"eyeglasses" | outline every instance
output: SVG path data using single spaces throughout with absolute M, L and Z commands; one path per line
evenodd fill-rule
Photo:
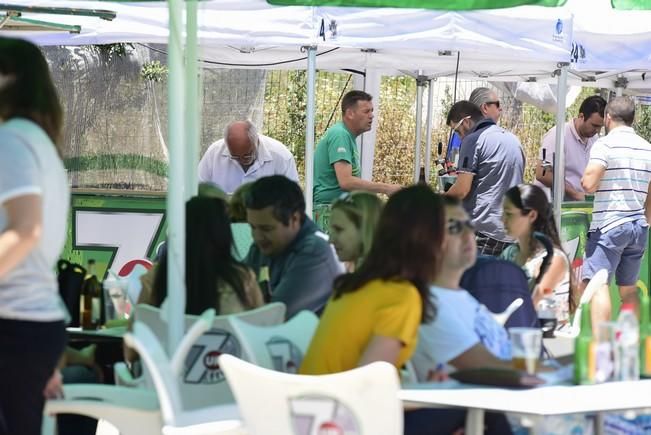
M 485 104 L 490 105 L 494 104 L 499 110 L 500 106 L 500 101 L 489 101 L 485 102 Z
M 469 115 L 462 118 L 462 119 L 458 121 L 452 129 L 459 134 L 458 129 L 460 127 L 464 120 L 471 118 L 471 116 Z
M 230 158 L 232 160 L 237 161 L 243 164 L 248 164 L 254 161 L 256 158 L 257 153 L 256 150 L 252 150 L 252 151 L 246 154 L 240 155 L 231 155 Z
M 447 226 L 447 232 L 451 235 L 458 235 L 463 232 L 464 228 L 474 233 L 475 227 L 470 220 L 448 219 Z
M 248 153 L 240 155 L 235 155 L 231 154 L 230 159 L 238 162 L 245 165 L 251 164 L 257 157 L 257 152 L 259 144 L 259 138 L 256 142 L 254 147 Z

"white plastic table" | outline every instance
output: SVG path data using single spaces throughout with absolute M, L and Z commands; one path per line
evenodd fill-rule
M 639 380 L 641 381 L 615 382 L 586 386 L 563 385 L 542 386 L 529 389 L 511 389 L 495 387 L 473 386 L 451 381 L 440 383 L 430 383 L 409 386 L 399 392 L 399 398 L 406 404 L 434 407 L 451 407 L 468 409 L 465 435 L 483 434 L 484 411 L 489 411 L 514 413 L 537 420 L 545 416 L 584 413 L 597 413 L 596 433 L 601 434 L 602 414 L 607 412 L 631 410 L 651 410 L 651 380 Z

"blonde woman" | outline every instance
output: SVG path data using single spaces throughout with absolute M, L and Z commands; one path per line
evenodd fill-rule
M 337 200 L 333 204 L 329 223 L 330 227 L 330 240 L 334 247 L 340 261 L 347 263 L 349 272 L 355 270 L 367 255 L 370 249 L 379 217 L 383 207 L 383 202 L 375 194 L 359 191 L 350 193 L 346 192 Z

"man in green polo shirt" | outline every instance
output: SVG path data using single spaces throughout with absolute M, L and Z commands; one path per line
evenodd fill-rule
M 360 190 L 390 195 L 402 187 L 398 185 L 381 183 L 364 180 L 360 178 L 361 173 L 356 142 L 356 137 L 372 128 L 373 112 L 372 96 L 364 91 L 353 90 L 345 94 L 342 100 L 342 120 L 328 129 L 316 148 L 314 162 L 314 219 L 322 231 L 327 231 L 330 206 L 343 192 Z

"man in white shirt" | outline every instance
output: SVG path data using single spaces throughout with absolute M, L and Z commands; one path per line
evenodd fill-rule
M 591 148 L 598 138 L 598 134 L 604 123 L 604 110 L 607 102 L 597 94 L 585 99 L 579 108 L 579 113 L 577 117 L 567 122 L 564 129 L 565 149 L 565 200 L 576 201 L 584 201 L 585 193 L 581 185 L 581 178 L 588 163 Z M 536 179 L 534 183 L 543 189 L 551 199 L 550 190 L 553 178 L 553 168 L 549 167 L 543 168 L 542 155 L 542 150 L 545 150 L 544 160 L 552 162 L 555 150 L 556 130 L 554 125 L 544 136 L 542 140 L 541 156 L 536 169 Z
M 639 303 L 637 285 L 642 260 L 647 246 L 651 205 L 647 195 L 651 192 L 651 144 L 636 134 L 632 127 L 635 117 L 635 104 L 633 98 L 617 97 L 609 102 L 605 111 L 605 127 L 607 135 L 599 139 L 591 149 L 589 162 L 581 179 L 583 190 L 595 194 L 594 208 L 586 245 L 580 289 L 582 293 L 591 278 L 601 269 L 608 269 L 609 281 L 614 275 L 623 302 Z M 593 321 L 610 319 L 610 301 L 592 298 Z
M 273 175 L 282 175 L 298 183 L 298 175 L 294 158 L 290 151 L 281 142 L 258 133 L 254 125 L 248 120 L 231 122 L 225 129 L 224 138 L 210 145 L 199 164 L 198 171 L 199 182 L 213 182 L 228 194 L 232 194 L 239 186 L 245 183 L 252 182 L 260 178 Z

